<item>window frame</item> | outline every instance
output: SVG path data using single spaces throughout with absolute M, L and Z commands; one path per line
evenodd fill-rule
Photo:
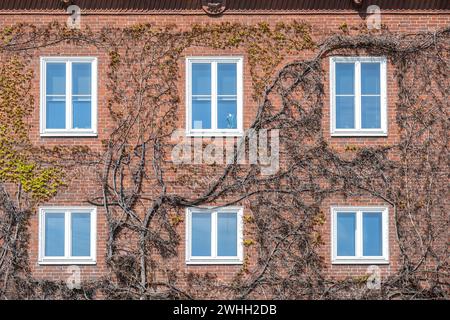
M 364 136 L 384 137 L 388 135 L 387 110 L 387 61 L 386 57 L 362 57 L 358 56 L 352 57 L 338 56 L 330 57 L 330 130 L 331 136 L 336 137 L 343 136 L 366 137 Z M 335 68 L 336 63 L 355 63 L 355 81 L 354 85 L 355 99 L 355 129 L 336 129 L 336 105 L 335 82 L 336 77 Z M 380 63 L 380 120 L 381 128 L 361 128 L 361 63 Z
M 237 264 L 243 264 L 243 207 L 223 207 L 195 208 L 191 208 L 186 208 L 186 214 L 185 235 L 186 239 L 185 244 L 186 244 L 185 251 L 186 256 L 185 260 L 186 264 L 190 265 L 195 264 L 199 265 L 216 264 L 228 265 Z M 217 256 L 217 216 L 218 212 L 228 212 L 237 214 L 237 256 L 230 257 L 226 256 Z M 211 256 L 207 257 L 208 256 L 192 256 L 192 212 L 200 212 L 209 213 L 212 215 L 211 220 Z
M 185 87 L 186 91 L 186 135 L 194 137 L 235 136 L 243 136 L 243 97 L 244 93 L 243 78 L 243 56 L 191 56 L 186 58 L 186 83 Z M 218 119 L 217 118 L 217 63 L 230 63 L 233 62 L 237 64 L 237 77 L 236 81 L 237 85 L 236 97 L 237 107 L 237 129 L 218 129 L 217 126 Z M 211 129 L 192 129 L 192 63 L 211 63 Z
M 38 261 L 39 265 L 92 265 L 96 264 L 97 225 L 97 209 L 94 207 L 72 207 L 51 206 L 47 207 L 41 207 L 39 210 L 39 254 Z M 45 256 L 45 213 L 61 213 L 64 212 L 64 257 Z M 71 215 L 74 213 L 85 213 L 90 212 L 90 256 L 71 256 L 70 254 L 72 241 L 71 234 Z
M 40 57 L 40 137 L 62 137 L 66 136 L 73 137 L 93 137 L 97 136 L 98 101 L 98 62 L 97 57 L 82 57 L 50 56 Z M 47 63 L 55 63 L 53 62 L 66 63 L 66 128 L 62 129 L 46 129 L 46 89 Z M 78 129 L 70 128 L 72 124 L 72 63 L 84 63 L 91 62 L 91 127 L 90 129 Z
M 332 206 L 331 209 L 331 256 L 332 264 L 389 264 L 389 212 L 388 207 L 384 206 Z M 362 213 L 365 212 L 382 212 L 382 256 L 363 256 L 363 222 Z M 337 256 L 337 212 L 356 212 L 355 248 L 355 256 Z

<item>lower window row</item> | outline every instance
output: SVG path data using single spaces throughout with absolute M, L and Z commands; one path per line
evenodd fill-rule
M 387 207 L 331 207 L 331 224 L 332 264 L 385 264 L 389 263 L 388 212 Z M 95 208 L 73 207 L 49 207 L 40 209 L 39 218 L 39 264 L 96 264 L 96 231 L 97 214 Z M 190 208 L 186 210 L 186 264 L 241 264 L 243 260 L 243 209 L 232 207 L 213 209 L 206 209 Z

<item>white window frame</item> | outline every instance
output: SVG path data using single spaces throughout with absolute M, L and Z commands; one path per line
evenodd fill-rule
M 230 56 L 226 57 L 222 56 L 205 56 L 203 57 L 187 57 L 186 60 L 186 135 L 189 136 L 205 137 L 220 136 L 243 136 L 243 57 L 239 56 Z M 217 63 L 237 63 L 237 120 L 237 129 L 218 129 L 217 126 L 217 75 Z M 210 63 L 211 65 L 211 118 L 211 129 L 192 129 L 192 123 L 192 63 Z
M 43 207 L 39 209 L 39 257 L 38 261 L 40 265 L 92 265 L 96 264 L 97 220 L 97 209 L 94 207 L 59 207 L 54 206 L 50 207 Z M 91 221 L 90 222 L 91 229 L 90 242 L 91 240 L 90 252 L 90 256 L 81 257 L 70 255 L 71 247 L 71 213 L 85 213 L 90 212 Z M 62 213 L 63 211 L 65 215 L 64 252 L 64 257 L 45 256 L 45 213 Z
M 185 235 L 186 239 L 186 264 L 243 264 L 243 207 L 222 207 L 220 208 L 186 208 L 186 233 Z M 228 212 L 237 213 L 237 256 L 231 257 L 217 256 L 217 216 L 218 212 Z M 192 256 L 192 234 L 191 236 L 192 228 L 192 212 L 202 212 L 211 214 L 211 257 L 204 257 Z
M 97 79 L 97 57 L 41 57 L 40 60 L 40 135 L 43 137 L 59 137 L 70 136 L 74 137 L 93 136 L 97 136 L 97 116 L 98 112 Z M 47 63 L 51 63 L 53 62 L 62 62 L 66 64 L 66 125 L 65 129 L 46 129 L 46 79 Z M 78 62 L 84 63 L 89 62 L 91 63 L 91 73 L 92 77 L 91 82 L 91 122 L 92 128 L 88 129 L 76 129 L 72 128 L 72 63 L 76 63 Z
M 388 132 L 387 117 L 387 59 L 384 57 L 330 57 L 330 64 L 330 128 L 331 136 L 387 136 Z M 335 75 L 335 63 L 355 63 L 355 81 L 354 85 L 355 99 L 355 129 L 336 129 L 336 114 Z M 380 108 L 381 114 L 380 116 L 381 128 L 361 128 L 361 63 L 380 63 Z
M 332 264 L 389 264 L 389 224 L 388 207 L 360 207 L 350 206 L 346 207 L 338 206 L 331 206 L 331 224 Z M 382 256 L 363 256 L 363 212 L 382 212 Z M 337 256 L 337 212 L 356 212 L 355 248 L 355 256 Z

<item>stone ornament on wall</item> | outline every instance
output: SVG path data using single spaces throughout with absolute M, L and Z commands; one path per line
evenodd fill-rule
M 219 15 L 223 13 L 226 9 L 226 0 L 202 0 L 202 7 L 205 12 L 209 15 Z

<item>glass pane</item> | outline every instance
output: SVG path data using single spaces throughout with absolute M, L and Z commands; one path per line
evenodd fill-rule
M 337 94 L 351 95 L 354 94 L 354 63 L 336 63 L 335 66 L 336 95 Z
M 235 98 L 229 98 L 219 97 L 218 100 L 218 129 L 237 129 L 237 102 Z
M 66 87 L 66 63 L 46 63 L 46 93 L 56 95 L 65 95 Z
M 218 256 L 237 256 L 237 213 L 218 213 L 218 250 Z
M 91 63 L 72 63 L 72 78 L 73 94 L 75 95 L 79 94 L 84 95 L 91 95 Z
M 356 219 L 356 213 L 352 212 L 338 212 L 337 215 L 337 256 L 355 256 L 355 241 Z
M 351 128 L 351 129 L 355 128 L 354 119 L 355 119 L 354 110 L 354 96 L 336 96 L 336 129 L 346 129 Z
M 237 63 L 218 63 L 218 95 L 237 95 Z
M 361 63 L 361 94 L 380 94 L 380 63 Z
M 90 230 L 91 226 L 90 219 L 91 221 L 90 213 L 72 213 L 71 217 L 72 247 L 72 256 L 90 256 Z
M 64 97 L 46 97 L 46 129 L 64 129 L 66 126 L 66 103 Z
M 192 63 L 192 95 L 211 95 L 211 63 Z
M 65 213 L 45 213 L 45 256 L 64 256 L 64 249 L 65 227 Z
M 195 96 L 192 100 L 192 129 L 211 129 L 211 102 L 210 98 L 195 98 Z
M 73 128 L 84 129 L 91 129 L 91 101 L 90 97 L 77 97 L 73 96 Z
M 362 128 L 381 128 L 381 117 L 380 96 L 362 96 L 361 101 L 361 124 Z
M 211 256 L 211 213 L 192 213 L 192 256 Z
M 363 213 L 363 256 L 382 256 L 382 212 L 372 212 L 370 213 Z

